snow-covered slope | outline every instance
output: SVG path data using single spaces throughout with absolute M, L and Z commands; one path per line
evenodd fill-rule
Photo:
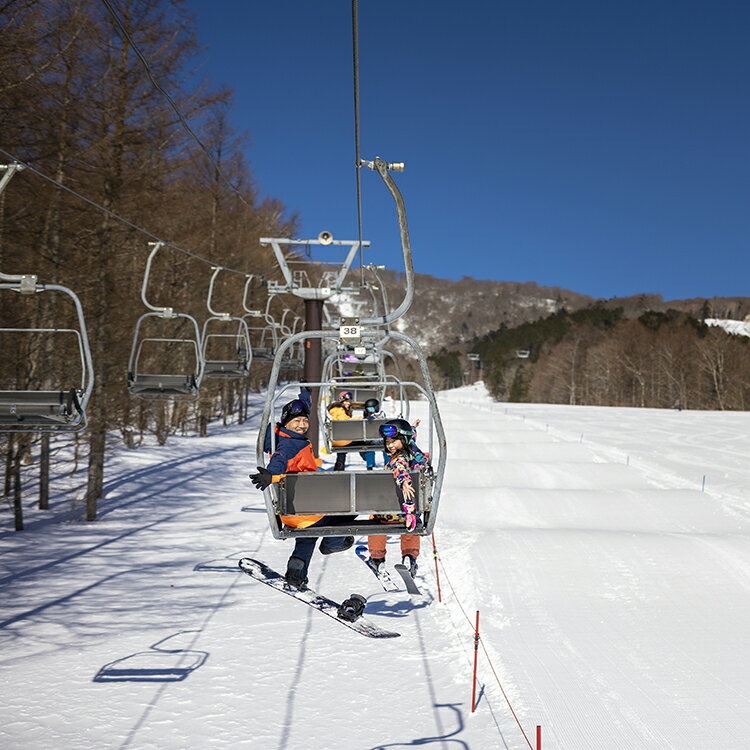
M 368 640 L 235 571 L 238 556 L 255 556 L 282 570 L 292 545 L 271 539 L 260 495 L 249 486 L 256 423 L 220 430 L 207 439 L 176 439 L 167 446 L 118 453 L 111 462 L 103 517 L 95 524 L 48 524 L 29 508 L 29 531 L 1 534 L 2 668 L 0 746 L 25 750 L 129 748 L 206 749 L 495 748 L 529 748 L 499 686 L 498 679 L 533 747 L 535 724 L 542 724 L 544 749 L 632 749 L 656 746 L 682 750 L 745 749 L 750 732 L 750 671 L 745 636 L 750 629 L 750 481 L 747 457 L 750 415 L 491 403 L 481 385 L 440 394 L 449 440 L 449 467 L 436 536 L 444 567 L 439 604 L 429 541 L 424 543 L 422 601 L 384 591 L 352 552 L 313 559 L 311 585 L 337 599 L 356 591 L 368 595 L 368 617 L 403 636 L 389 641 Z M 472 622 L 478 608 L 489 662 L 481 651 L 478 712 L 471 714 Z M 398 559 L 395 538 L 388 557 Z

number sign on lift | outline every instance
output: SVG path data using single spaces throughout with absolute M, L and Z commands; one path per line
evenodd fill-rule
M 342 325 L 339 330 L 339 334 L 341 339 L 359 340 L 361 337 L 361 327 L 358 325 Z

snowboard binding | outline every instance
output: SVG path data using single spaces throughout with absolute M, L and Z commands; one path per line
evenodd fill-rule
M 360 594 L 353 593 L 350 597 L 342 602 L 339 606 L 337 612 L 338 617 L 349 622 L 353 622 L 363 615 L 366 603 L 366 599 Z

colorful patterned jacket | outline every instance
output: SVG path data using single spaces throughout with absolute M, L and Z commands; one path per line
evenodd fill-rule
M 400 452 L 390 457 L 385 467 L 391 470 L 398 490 L 399 502 L 403 502 L 402 488 L 405 484 L 411 486 L 412 482 L 410 473 L 416 470 L 420 471 L 428 468 L 430 462 L 412 439 L 409 447 L 411 459 L 405 453 Z M 403 514 L 379 514 L 374 518 L 385 524 L 403 523 L 404 518 Z

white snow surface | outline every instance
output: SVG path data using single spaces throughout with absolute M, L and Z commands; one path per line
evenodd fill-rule
M 750 414 L 492 403 L 481 383 L 439 395 L 449 442 L 448 468 L 436 531 L 443 601 L 439 604 L 430 541 L 423 540 L 419 600 L 400 592 L 387 595 L 352 551 L 312 558 L 311 586 L 338 600 L 356 591 L 368 595 L 367 617 L 402 636 L 391 640 L 369 640 L 237 571 L 239 556 L 257 557 L 282 572 L 292 544 L 271 538 L 261 497 L 249 483 L 258 417 L 242 426 L 212 426 L 209 438 L 173 438 L 167 446 L 115 451 L 107 466 L 106 496 L 96 524 L 60 522 L 65 510 L 37 511 L 28 497 L 26 532 L 13 532 L 6 516 L 0 538 L 2 707 L 0 747 L 10 750 L 197 749 L 362 750 L 535 748 L 535 726 L 541 725 L 544 750 L 667 748 L 678 750 L 738 750 L 750 747 L 750 505 Z M 479 702 L 475 714 L 470 713 L 474 611 L 480 610 Z M 398 561 L 397 539 L 392 537 L 388 560 Z M 528 738 L 528 744 L 509 708 L 500 684 Z

